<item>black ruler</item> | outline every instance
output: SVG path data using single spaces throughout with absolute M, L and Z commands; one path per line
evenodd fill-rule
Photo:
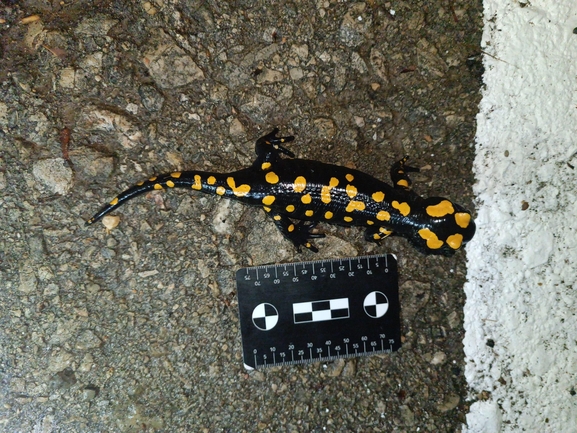
M 397 261 L 393 255 L 388 254 L 343 259 L 315 261 L 241 268 L 236 274 L 244 364 L 247 369 L 334 360 L 340 358 L 393 352 L 400 348 L 400 329 Z

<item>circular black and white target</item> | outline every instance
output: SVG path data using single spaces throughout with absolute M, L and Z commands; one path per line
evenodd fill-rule
M 277 309 L 272 304 L 268 303 L 261 303 L 255 307 L 252 313 L 252 319 L 253 323 L 259 330 L 266 331 L 270 330 L 275 327 L 278 322 L 279 314 Z
M 386 295 L 381 292 L 377 291 L 373 291 L 368 294 L 365 298 L 363 304 L 364 310 L 367 315 L 373 318 L 379 318 L 385 315 L 389 307 L 389 303 Z

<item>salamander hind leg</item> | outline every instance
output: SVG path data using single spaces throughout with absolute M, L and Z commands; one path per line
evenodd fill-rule
M 418 168 L 405 165 L 406 161 L 410 158 L 406 155 L 404 158 L 397 162 L 391 167 L 390 174 L 394 187 L 409 190 L 411 186 L 412 182 L 410 178 L 407 173 L 410 172 L 418 172 L 421 170 Z
M 290 142 L 294 140 L 294 136 L 278 137 L 276 135 L 280 130 L 276 128 L 268 134 L 260 138 L 256 142 L 255 149 L 257 156 L 257 160 L 255 163 L 261 170 L 267 170 L 278 160 L 280 152 L 292 158 L 295 156 L 293 152 L 282 146 L 282 144 Z
M 316 222 L 306 222 L 302 221 L 294 222 L 284 215 L 274 212 L 266 212 L 271 217 L 283 236 L 294 244 L 298 252 L 300 252 L 302 246 L 314 252 L 318 252 L 318 248 L 311 243 L 309 239 L 325 238 L 324 234 L 311 233 L 311 230 L 316 226 Z

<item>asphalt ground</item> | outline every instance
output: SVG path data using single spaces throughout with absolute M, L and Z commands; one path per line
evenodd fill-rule
M 85 228 L 84 221 L 120 191 L 152 175 L 188 169 L 229 172 L 251 164 L 256 139 L 276 126 L 297 137 L 290 147 L 299 156 L 356 168 L 388 181 L 389 166 L 406 154 L 422 171 L 412 176 L 414 190 L 425 196 L 444 195 L 474 210 L 472 165 L 476 116 L 481 84 L 481 1 L 347 2 L 216 2 L 192 1 L 124 2 L 115 0 L 58 2 L 3 0 L 0 17 L 0 430 L 8 432 L 254 432 L 459 432 L 471 401 L 463 375 L 463 310 L 466 255 L 463 251 L 450 258 L 422 256 L 401 239 L 390 238 L 377 245 L 364 242 L 361 229 L 318 225 L 327 238 L 317 241 L 320 253 L 297 252 L 278 232 L 262 211 L 218 198 L 180 190 L 150 194 L 119 208 L 120 225 L 110 230 L 99 224 Z M 234 272 L 243 266 L 386 253 L 395 253 L 399 260 L 403 348 L 395 354 L 246 372 L 242 363 Z

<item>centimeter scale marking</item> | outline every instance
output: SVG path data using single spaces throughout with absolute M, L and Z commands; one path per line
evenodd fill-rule
M 397 261 L 393 255 L 387 254 L 343 259 L 314 261 L 275 265 L 267 265 L 240 269 L 236 274 L 244 361 L 245 368 L 252 369 L 274 366 L 327 361 L 343 358 L 393 352 L 400 348 L 400 329 Z

